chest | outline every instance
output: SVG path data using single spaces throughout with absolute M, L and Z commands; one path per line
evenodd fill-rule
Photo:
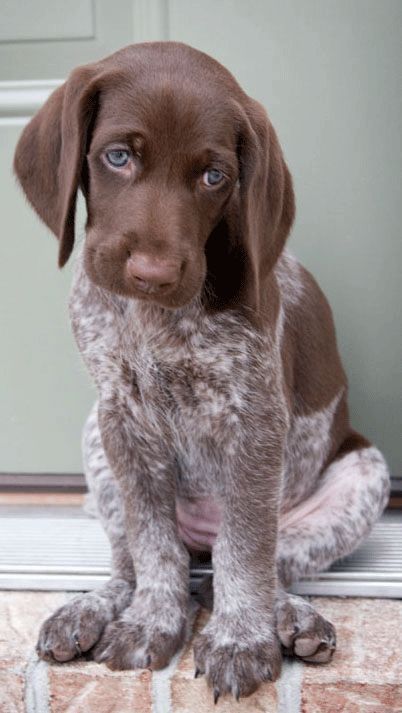
M 233 426 L 245 408 L 251 392 L 250 375 L 252 356 L 248 342 L 244 337 L 236 343 L 234 339 L 224 337 L 210 330 L 193 332 L 184 336 L 176 332 L 148 325 L 146 333 L 137 334 L 130 349 L 124 351 L 128 354 L 141 398 L 145 407 L 169 422 L 184 435 L 193 430 L 200 434 L 212 436 L 215 431 L 222 436 L 229 425 Z
M 133 329 L 125 332 L 121 350 L 128 362 L 138 397 L 147 416 L 173 445 L 185 478 L 187 470 L 198 471 L 202 466 L 204 481 L 206 468 L 219 469 L 233 453 L 245 427 L 245 417 L 252 409 L 253 400 L 261 397 L 262 374 L 264 369 L 264 348 L 260 340 L 241 323 L 228 319 L 217 322 L 207 319 L 186 317 L 167 324 L 155 318 L 151 320 L 132 320 Z

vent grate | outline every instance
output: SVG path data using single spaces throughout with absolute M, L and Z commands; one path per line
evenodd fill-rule
M 79 508 L 41 508 L 40 514 L 35 508 L 21 507 L 7 510 L 1 507 L 0 534 L 0 589 L 39 589 L 77 591 L 91 589 L 105 582 L 109 573 L 110 550 L 107 538 L 97 520 L 86 517 Z M 402 512 L 388 512 L 378 522 L 366 542 L 352 555 L 336 563 L 329 571 L 303 580 L 292 588 L 295 593 L 310 595 L 369 596 L 402 598 Z M 197 585 L 203 575 L 211 572 L 210 565 L 193 565 L 192 572 L 192 589 L 196 591 Z

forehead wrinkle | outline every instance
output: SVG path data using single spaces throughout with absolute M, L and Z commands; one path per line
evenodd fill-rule
M 105 124 L 104 121 L 102 124 L 95 127 L 93 137 L 91 141 L 91 150 L 96 152 L 109 144 L 121 142 L 125 142 L 131 145 L 135 143 L 137 139 L 141 140 L 143 138 L 146 142 L 146 137 L 145 133 L 139 125 L 132 125 L 130 126 L 126 124 L 120 125 L 109 122 Z
M 155 81 L 147 83 L 143 80 L 139 82 L 138 74 L 129 87 L 126 82 L 122 87 L 117 86 L 107 89 L 110 100 L 101 102 L 98 114 L 98 126 L 104 123 L 127 127 L 127 134 L 134 133 L 152 134 L 154 138 L 160 138 L 161 142 L 168 142 L 175 146 L 179 143 L 197 144 L 214 143 L 229 147 L 235 146 L 236 139 L 234 135 L 233 104 L 229 101 L 225 103 L 225 97 L 203 84 L 197 88 L 179 79 L 173 80 L 162 75 Z

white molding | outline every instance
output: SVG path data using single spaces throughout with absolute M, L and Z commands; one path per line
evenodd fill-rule
M 1 125 L 8 124 L 18 124 L 23 123 L 37 111 L 56 88 L 62 84 L 63 80 L 27 80 L 25 81 L 0 81 L 0 119 Z
M 169 39 L 169 0 L 133 0 L 133 42 L 139 42 L 161 40 L 165 40 Z
M 0 126 L 11 125 L 21 125 L 27 122 L 43 104 L 49 96 L 64 81 L 60 79 L 47 80 L 0 81 Z M 132 0 L 133 34 L 133 42 L 141 42 L 155 40 L 167 40 L 169 36 L 169 0 Z

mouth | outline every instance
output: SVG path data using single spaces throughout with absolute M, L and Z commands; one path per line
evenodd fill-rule
M 156 275 L 151 271 L 155 268 L 151 262 L 148 266 L 148 274 L 141 274 L 138 269 L 133 270 L 129 258 L 112 255 L 99 250 L 89 249 L 85 252 L 84 266 L 89 279 L 97 286 L 127 299 L 136 299 L 141 301 L 155 304 L 168 309 L 175 309 L 182 308 L 200 294 L 204 284 L 206 272 L 206 263 L 194 265 L 183 262 L 181 268 L 176 270 L 174 275 L 164 273 Z
M 172 310 L 181 308 L 188 304 L 199 294 L 201 290 L 194 290 L 190 289 L 184 290 L 180 284 L 175 287 L 140 289 L 133 287 L 123 291 L 124 296 L 132 299 L 136 299 L 145 302 L 154 304 L 164 308 Z

